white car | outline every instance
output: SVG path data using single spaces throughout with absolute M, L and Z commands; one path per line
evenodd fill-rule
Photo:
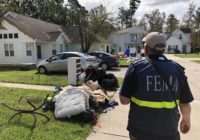
M 96 62 L 96 57 L 91 56 L 87 54 L 79 52 L 63 52 L 52 56 L 49 58 L 45 60 L 40 61 L 37 65 L 37 69 L 39 73 L 58 72 L 67 72 L 68 68 L 68 64 L 67 59 L 70 57 L 80 57 L 81 63 L 81 68 L 84 69 L 88 67 L 89 66 L 97 67 L 98 65 L 97 60 Z

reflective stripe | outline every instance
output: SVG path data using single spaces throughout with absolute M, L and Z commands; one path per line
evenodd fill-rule
M 164 101 L 158 102 L 148 101 L 140 100 L 134 97 L 131 97 L 131 101 L 138 105 L 138 106 L 142 106 L 152 108 L 164 108 L 173 109 L 176 105 L 174 101 L 170 102 Z M 179 100 L 176 100 L 177 104 L 179 104 Z

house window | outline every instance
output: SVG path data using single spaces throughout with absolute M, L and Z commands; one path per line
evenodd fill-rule
M 56 48 L 56 44 L 54 43 L 52 46 L 52 55 L 55 55 L 57 52 Z
M 4 39 L 7 39 L 8 35 L 7 37 L 7 34 L 4 34 Z
M 18 38 L 18 33 L 14 33 L 14 38 Z
M 137 42 L 137 34 L 131 34 L 131 42 Z
M 32 47 L 35 45 L 32 43 L 26 43 L 26 52 L 27 56 L 32 56 Z
M 2 39 L 2 34 L 0 34 L 0 39 Z
M 13 44 L 4 44 L 5 56 L 14 56 L 14 49 Z
M 182 34 L 179 34 L 179 39 L 182 39 Z
M 11 38 L 13 38 L 13 34 L 10 33 L 9 36 L 9 38 L 13 39 Z
M 63 44 L 60 44 L 60 52 L 64 52 Z

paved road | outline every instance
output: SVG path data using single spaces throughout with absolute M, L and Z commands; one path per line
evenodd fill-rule
M 111 139 L 120 140 L 128 140 L 128 133 L 126 130 L 129 106 L 125 106 L 119 105 L 119 106 L 114 109 L 114 110 L 110 111 L 106 114 L 102 114 L 100 118 L 101 126 L 101 127 L 97 126 L 93 128 L 98 132 L 94 133 L 90 133 L 92 134 L 86 139 L 89 140 L 113 140 Z M 195 63 L 190 60 L 192 59 L 186 59 L 178 58 L 172 55 L 167 55 L 168 58 L 177 62 L 184 66 L 186 69 L 186 74 L 188 77 L 189 84 L 193 93 L 195 100 L 191 105 L 192 105 L 192 112 L 191 119 L 192 127 L 189 133 L 185 135 L 181 135 L 182 140 L 198 140 L 200 136 L 200 124 L 199 126 L 200 118 L 200 91 L 199 87 L 200 77 L 200 64 Z M 114 73 L 118 77 L 124 77 L 125 73 L 125 72 L 127 68 L 122 68 L 122 70 L 118 71 L 117 70 L 113 71 L 107 71 Z M 118 94 L 116 94 L 115 98 L 118 102 Z

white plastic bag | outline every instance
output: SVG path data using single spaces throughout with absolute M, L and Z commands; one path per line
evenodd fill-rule
M 54 97 L 55 105 L 55 117 L 58 118 L 64 118 L 68 117 L 69 118 L 74 115 L 80 114 L 82 112 L 86 110 L 86 108 L 89 108 L 89 100 L 87 94 L 82 90 L 76 87 L 70 87 L 72 88 L 68 88 L 66 91 L 59 94 Z

